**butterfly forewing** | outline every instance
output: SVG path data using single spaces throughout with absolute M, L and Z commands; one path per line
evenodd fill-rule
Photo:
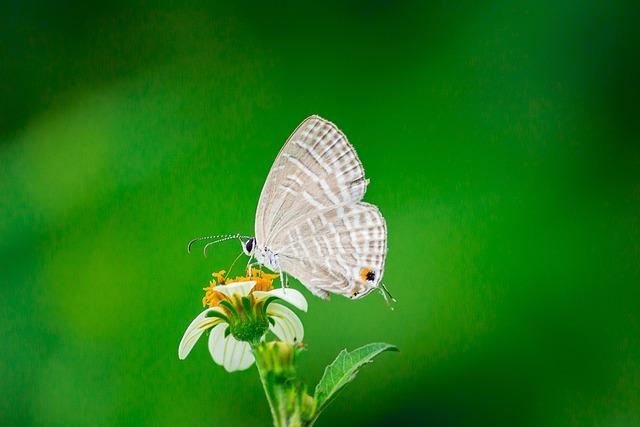
M 264 185 L 256 214 L 256 238 L 261 244 L 270 245 L 269 237 L 279 228 L 285 227 L 292 220 L 310 211 L 361 200 L 366 190 L 366 182 L 362 165 L 351 145 L 344 134 L 331 123 L 317 116 L 312 116 L 307 119 L 294 131 L 277 157 Z

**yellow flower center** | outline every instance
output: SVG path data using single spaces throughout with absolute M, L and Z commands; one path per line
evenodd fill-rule
M 222 293 L 215 289 L 220 286 L 224 286 L 228 283 L 234 283 L 241 282 L 254 281 L 257 282 L 251 292 L 256 291 L 268 291 L 274 288 L 272 283 L 274 279 L 279 278 L 279 274 L 270 274 L 258 269 L 253 269 L 251 275 L 241 276 L 236 276 L 233 280 L 225 276 L 226 272 L 223 270 L 216 273 L 212 273 L 213 278 L 207 287 L 203 288 L 205 295 L 202 300 L 203 306 L 213 307 L 218 306 L 221 300 L 229 299 Z

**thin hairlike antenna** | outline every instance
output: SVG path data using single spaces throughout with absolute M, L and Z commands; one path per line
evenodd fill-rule
M 217 241 L 222 241 L 227 240 L 233 238 L 249 238 L 249 236 L 245 236 L 238 234 L 223 234 L 221 235 L 215 235 L 199 237 L 193 239 L 189 241 L 187 247 L 188 253 L 191 253 L 191 251 L 193 244 L 199 241 L 215 239 L 222 239 Z M 211 242 L 214 243 L 216 242 Z
M 203 249 L 204 255 L 206 258 L 208 249 L 211 245 L 224 241 L 237 238 L 242 242 L 241 238 L 248 238 L 248 236 L 246 236 L 239 234 L 235 234 L 231 235 L 226 235 L 226 236 L 208 243 L 205 245 Z
M 195 242 L 196 242 L 204 240 L 216 239 L 217 238 L 226 237 L 230 235 L 226 234 L 224 235 L 217 235 L 198 237 L 190 240 L 188 243 L 187 249 L 190 254 L 192 246 Z

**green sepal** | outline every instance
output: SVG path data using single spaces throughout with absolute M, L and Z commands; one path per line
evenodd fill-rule
M 281 298 L 275 296 L 271 296 L 264 300 L 263 307 L 263 313 L 266 313 L 267 308 L 269 304 Z
M 218 318 L 228 323 L 229 321 L 227 316 L 215 310 L 211 310 L 206 313 L 205 317 L 210 318 L 214 317 L 217 318 Z
M 244 295 L 241 299 L 243 307 L 246 312 L 251 312 L 252 309 L 251 304 L 249 297 L 245 296 Z
M 236 309 L 229 301 L 225 300 L 221 300 L 220 302 L 220 306 L 221 305 L 228 309 L 232 314 L 232 315 L 237 316 L 238 314 Z

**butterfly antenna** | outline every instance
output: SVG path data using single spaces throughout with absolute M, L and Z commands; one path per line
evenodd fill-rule
M 204 247 L 203 250 L 204 256 L 206 257 L 208 252 L 208 248 L 214 244 L 233 239 L 240 237 L 240 235 L 238 234 L 234 234 L 232 235 L 224 235 L 217 239 L 207 243 Z
M 393 304 L 397 302 L 397 300 L 393 297 L 384 284 L 381 283 L 379 288 L 382 295 L 385 301 L 391 310 L 393 310 L 394 309 Z
M 191 249 L 194 243 L 195 243 L 199 241 L 215 239 L 229 236 L 228 234 L 226 235 L 215 235 L 198 237 L 190 240 L 188 243 L 187 248 L 188 252 L 191 253 Z
M 224 234 L 220 235 L 215 235 L 199 237 L 193 239 L 188 242 L 187 249 L 190 254 L 191 250 L 194 243 L 205 240 L 219 239 L 215 241 L 210 243 L 215 243 L 226 240 L 234 238 L 244 238 L 248 239 L 251 236 L 246 236 L 239 234 Z
M 238 238 L 242 244 L 242 239 L 249 239 L 252 237 L 239 234 L 234 234 L 232 235 L 227 235 L 216 240 L 210 242 L 205 245 L 203 249 L 204 256 L 206 257 L 208 252 L 208 248 L 213 245 L 217 243 L 218 243 L 232 239 Z

